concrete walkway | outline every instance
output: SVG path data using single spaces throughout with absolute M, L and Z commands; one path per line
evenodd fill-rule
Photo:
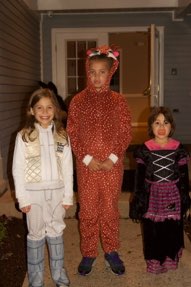
M 186 235 L 185 236 L 185 248 L 177 270 L 168 272 L 160 275 L 147 274 L 145 262 L 143 258 L 141 233 L 139 224 L 133 223 L 128 217 L 128 205 L 129 193 L 122 193 L 119 204 L 121 217 L 120 222 L 120 234 L 121 246 L 120 251 L 121 257 L 125 264 L 126 268 L 126 274 L 122 276 L 118 277 L 111 273 L 110 270 L 106 269 L 103 256 L 103 252 L 100 247 L 100 252 L 92 272 L 89 276 L 82 277 L 77 274 L 77 267 L 81 259 L 79 244 L 78 222 L 74 217 L 75 207 L 68 213 L 68 217 L 66 220 L 66 228 L 64 232 L 65 250 L 65 264 L 71 283 L 70 287 L 175 287 L 191 287 L 191 245 Z M 21 214 L 14 209 L 14 204 L 8 192 L 0 198 L 0 215 L 3 214 L 21 217 Z M 45 287 L 55 287 L 50 275 L 47 252 L 46 250 L 45 271 Z M 28 287 L 27 275 L 24 281 L 22 287 Z

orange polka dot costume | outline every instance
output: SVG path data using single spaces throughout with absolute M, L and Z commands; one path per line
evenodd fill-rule
M 131 140 L 131 118 L 127 102 L 122 95 L 111 90 L 109 86 L 111 78 L 118 66 L 118 61 L 116 57 L 119 53 L 108 47 L 104 46 L 87 52 L 88 55 L 86 63 L 87 79 L 87 87 L 73 98 L 70 105 L 69 110 L 67 130 L 70 137 L 72 148 L 76 158 L 76 162 L 80 210 L 79 214 L 80 222 L 81 246 L 81 251 L 83 256 L 92 257 L 96 257 L 98 253 L 97 249 L 99 241 L 100 236 L 104 253 L 108 253 L 118 250 L 119 246 L 119 222 L 118 201 L 121 188 L 123 173 L 123 164 L 124 154 Z M 108 57 L 113 58 L 113 66 L 111 67 L 109 76 L 101 90 L 97 91 L 90 81 L 89 70 L 89 61 L 92 56 L 104 54 Z M 97 159 L 103 161 L 109 158 L 115 163 L 109 172 L 104 170 L 94 171 L 90 170 L 87 163 L 83 160 L 88 157 Z

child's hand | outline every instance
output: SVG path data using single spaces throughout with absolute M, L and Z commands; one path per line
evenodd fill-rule
M 92 158 L 92 159 L 89 164 L 88 167 L 90 170 L 95 171 L 99 171 L 101 168 L 101 162 L 99 160 Z
M 24 213 L 28 213 L 31 209 L 31 205 L 27 206 L 26 206 L 22 208 L 21 207 L 21 211 Z
M 112 160 L 110 159 L 106 159 L 106 160 L 102 162 L 101 169 L 103 170 L 110 171 L 112 168 L 114 164 Z
M 72 206 L 71 205 L 67 205 L 63 204 L 62 206 L 67 210 L 68 209 Z

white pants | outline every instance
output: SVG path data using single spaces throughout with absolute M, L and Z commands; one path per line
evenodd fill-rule
M 65 214 L 65 210 L 62 205 L 63 193 L 63 188 L 59 188 L 61 189 L 49 190 L 29 191 L 32 199 L 31 209 L 29 213 L 27 213 L 28 238 L 32 240 L 42 240 L 45 236 L 52 237 L 61 236 L 65 227 L 64 218 Z

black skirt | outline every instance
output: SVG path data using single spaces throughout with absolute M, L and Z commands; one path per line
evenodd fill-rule
M 174 220 L 166 220 L 163 222 L 155 222 L 149 219 L 143 219 L 142 222 L 143 247 L 144 257 L 146 260 L 150 260 L 154 259 L 160 261 L 161 265 L 165 260 L 167 256 L 174 261 L 180 249 L 184 247 L 184 237 L 183 224 L 183 220 L 176 221 Z

